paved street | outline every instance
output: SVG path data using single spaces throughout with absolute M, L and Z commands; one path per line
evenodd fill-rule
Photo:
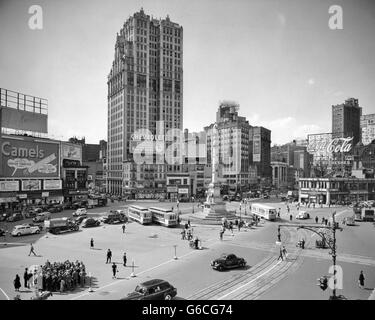
M 194 234 L 202 240 L 203 251 L 190 249 L 187 240 L 181 240 L 180 228 L 165 228 L 157 225 L 143 226 L 133 222 L 128 223 L 125 234 L 122 233 L 121 225 L 104 225 L 94 228 L 82 229 L 78 232 L 56 235 L 42 233 L 39 237 L 27 236 L 16 238 L 7 237 L 7 241 L 18 242 L 18 246 L 0 245 L 0 299 L 12 299 L 15 294 L 12 282 L 17 272 L 22 277 L 24 268 L 36 264 L 43 264 L 47 259 L 51 262 L 77 259 L 84 262 L 88 273 L 92 275 L 92 292 L 88 292 L 89 286 L 67 293 L 56 293 L 50 299 L 119 299 L 133 290 L 138 283 L 154 278 L 160 278 L 168 281 L 178 289 L 177 299 L 327 299 L 332 291 L 328 289 L 324 292 L 315 284 L 320 276 L 327 275 L 331 260 L 328 249 L 315 249 L 316 236 L 309 231 L 292 228 L 281 228 L 281 239 L 288 252 L 286 261 L 277 260 L 280 247 L 276 244 L 278 223 L 290 223 L 285 204 L 274 199 L 270 201 L 277 208 L 281 208 L 281 220 L 276 222 L 263 221 L 259 226 L 248 229 L 234 230 L 233 236 L 229 231 L 225 232 L 223 242 L 219 238 L 220 226 L 192 224 Z M 375 229 L 372 223 L 359 223 L 357 227 L 343 226 L 343 232 L 337 231 L 338 258 L 336 263 L 343 268 L 343 289 L 337 292 L 349 299 L 368 299 L 375 285 L 375 253 L 372 246 L 375 240 Z M 219 272 L 212 269 L 209 263 L 223 253 L 233 253 L 247 260 L 247 268 Z M 328 217 L 330 212 L 336 210 L 338 222 L 353 212 L 350 207 L 308 209 L 312 219 L 297 222 L 293 217 L 293 223 L 302 223 L 315 224 L 315 216 Z M 109 247 L 113 253 L 113 259 L 119 268 L 118 279 L 112 279 L 111 265 L 105 263 L 106 252 Z M 98 216 L 112 209 L 130 205 L 116 202 L 107 207 L 94 209 L 88 212 L 93 216 Z M 176 204 L 137 201 L 138 205 L 171 207 Z M 192 204 L 180 203 L 183 220 L 190 214 Z M 366 275 L 365 289 L 358 288 L 358 275 L 362 269 Z M 33 242 L 38 257 L 28 256 L 30 242 Z M 296 242 L 302 238 L 306 238 L 306 246 L 304 250 L 296 247 Z M 227 204 L 229 210 L 239 210 L 239 202 L 232 202 Z M 33 293 L 21 290 L 21 299 L 29 299 Z M 122 264 L 122 253 L 127 253 L 128 261 L 126 268 Z M 92 237 L 96 243 L 94 249 L 90 249 L 89 242 Z M 290 211 L 294 217 L 298 211 L 293 204 Z M 134 272 L 137 277 L 131 277 L 133 259 L 135 265 Z M 71 210 L 58 215 L 71 215 Z M 174 259 L 174 244 L 178 259 Z

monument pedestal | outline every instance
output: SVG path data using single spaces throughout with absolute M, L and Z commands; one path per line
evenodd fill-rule
M 196 218 L 204 220 L 208 220 L 213 222 L 217 222 L 221 223 L 222 219 L 225 218 L 228 220 L 232 220 L 237 219 L 236 215 L 232 212 L 228 212 L 226 208 L 226 203 L 221 199 L 220 192 L 220 184 L 211 184 L 209 191 L 210 195 L 207 200 L 204 204 L 203 212 L 201 212 L 194 214 L 194 218 Z

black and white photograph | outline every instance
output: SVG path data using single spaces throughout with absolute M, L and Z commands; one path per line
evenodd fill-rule
M 375 300 L 375 1 L 369 0 L 40 0 L 0 0 L 0 300 L 147 300 L 137 307 L 134 319 L 217 316 L 230 318 L 240 313 L 236 303 L 242 300 L 292 301 L 297 300 Z M 176 300 L 180 302 L 153 302 L 157 300 Z

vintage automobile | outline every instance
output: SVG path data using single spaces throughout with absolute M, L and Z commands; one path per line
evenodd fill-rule
M 82 216 L 87 216 L 87 210 L 84 208 L 80 208 L 76 210 L 73 214 L 73 216 L 77 217 Z
M 37 216 L 32 219 L 32 221 L 37 223 L 38 222 L 45 222 L 43 221 L 47 220 L 51 218 L 51 213 L 49 212 L 43 212 L 38 214 L 37 215 Z
M 17 212 L 19 213 L 14 213 L 6 219 L 6 221 L 11 222 L 19 221 L 24 219 L 23 215 L 21 214 L 23 213 Z
M 296 216 L 295 218 L 297 219 L 301 219 L 301 220 L 305 219 L 309 219 L 310 217 L 309 213 L 305 211 L 300 211 Z
M 222 271 L 226 269 L 230 269 L 234 268 L 245 267 L 246 265 L 246 261 L 242 258 L 235 256 L 237 255 L 231 254 L 222 254 L 219 258 L 212 261 L 211 264 L 212 268 L 218 270 L 218 271 Z
M 87 218 L 82 221 L 82 225 L 80 225 L 84 228 L 95 227 L 100 225 L 100 221 L 96 219 L 92 218 Z
M 107 216 L 103 217 L 103 222 L 107 224 L 115 224 L 126 223 L 128 220 L 128 218 L 123 210 L 111 210 Z
M 18 236 L 32 234 L 39 234 L 40 232 L 40 231 L 39 227 L 35 226 L 31 226 L 27 224 L 23 224 L 25 225 L 16 225 L 13 229 L 11 233 L 12 236 Z
M 135 288 L 134 292 L 130 293 L 125 297 L 120 300 L 170 300 L 177 295 L 177 289 L 168 282 L 164 280 L 158 279 L 153 279 L 140 284 Z
M 6 231 L 4 229 L 0 228 L 0 236 L 5 236 Z

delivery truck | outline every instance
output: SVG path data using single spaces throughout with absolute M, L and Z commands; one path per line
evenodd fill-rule
M 45 228 L 47 232 L 49 232 L 53 234 L 58 234 L 62 232 L 77 231 L 79 230 L 79 225 L 74 222 L 74 221 L 67 217 L 62 217 L 64 218 L 58 218 L 47 220 L 44 221 Z

